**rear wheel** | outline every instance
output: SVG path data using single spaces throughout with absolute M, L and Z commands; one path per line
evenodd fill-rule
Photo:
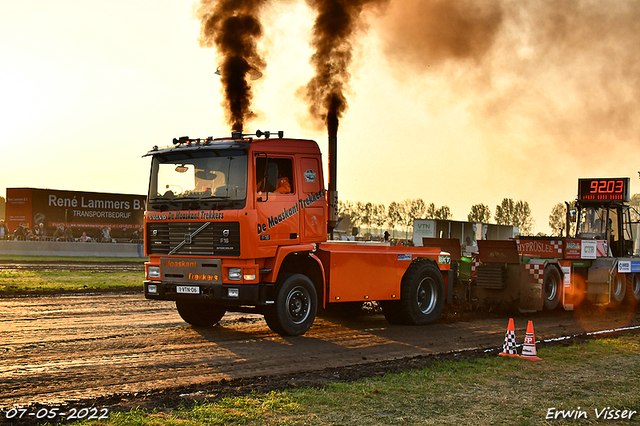
M 388 322 L 395 324 L 421 325 L 433 323 L 439 318 L 443 310 L 445 296 L 442 276 L 438 268 L 430 262 L 424 261 L 419 261 L 410 265 L 402 278 L 401 287 L 401 299 L 397 301 L 381 301 L 384 315 Z
M 620 305 L 624 301 L 626 292 L 626 279 L 624 275 L 620 274 L 615 274 L 612 279 L 611 286 L 611 303 L 615 305 Z
M 311 327 L 315 319 L 317 311 L 317 294 L 314 286 L 310 279 L 304 275 L 300 274 L 287 274 L 280 279 L 277 288 L 277 294 L 274 306 L 269 306 L 264 312 L 264 316 L 268 326 L 278 334 L 290 336 L 302 335 Z
M 560 300 L 561 286 L 562 280 L 559 272 L 554 266 L 550 266 L 545 269 L 544 280 L 544 308 L 548 310 L 554 310 L 558 305 Z
M 211 326 L 217 324 L 224 315 L 226 311 L 220 307 L 208 303 L 180 300 L 176 302 L 176 307 L 181 318 L 186 322 L 194 326 Z
M 640 302 L 640 278 L 639 274 L 634 273 L 629 276 L 627 280 L 626 298 L 629 303 L 633 305 L 638 305 Z

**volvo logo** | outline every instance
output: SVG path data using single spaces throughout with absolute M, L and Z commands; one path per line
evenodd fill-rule
M 230 234 L 230 230 L 228 229 L 224 229 L 222 233 L 223 235 L 223 237 L 228 237 Z
M 158 234 L 158 230 L 156 229 L 155 228 L 152 232 L 152 236 L 156 237 Z

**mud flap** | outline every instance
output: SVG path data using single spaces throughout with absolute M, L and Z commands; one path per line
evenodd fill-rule
M 574 308 L 573 300 L 574 300 L 573 296 L 572 279 L 571 275 L 572 267 L 571 269 L 572 262 L 567 260 L 560 260 L 559 262 L 563 275 L 562 298 L 562 302 L 564 310 L 573 310 Z
M 544 304 L 543 296 L 544 298 L 544 263 L 532 263 L 521 264 L 520 279 L 520 287 L 519 310 L 522 311 L 542 311 Z
M 454 271 L 455 270 L 451 269 L 447 271 L 447 285 L 446 289 L 447 295 L 446 303 L 450 306 L 453 302 L 454 284 Z

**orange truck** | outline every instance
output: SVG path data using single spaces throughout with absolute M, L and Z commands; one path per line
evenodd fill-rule
M 329 191 L 325 190 L 321 153 L 317 143 L 311 140 L 284 138 L 283 132 L 274 133 L 258 131 L 250 135 L 233 132 L 231 137 L 196 139 L 185 137 L 174 139 L 173 146 L 162 148 L 155 147 L 145 155 L 151 157 L 151 171 L 144 230 L 145 253 L 150 259 L 145 265 L 146 277 L 144 288 L 146 299 L 174 300 L 180 316 L 193 326 L 210 326 L 218 323 L 226 312 L 249 312 L 263 314 L 269 327 L 280 335 L 302 335 L 311 328 L 319 308 L 344 307 L 368 301 L 379 301 L 388 322 L 421 325 L 435 322 L 441 314 L 445 303 L 451 301 L 454 278 L 450 266 L 450 255 L 436 247 L 399 247 L 382 244 L 360 244 L 328 241 L 327 234 L 335 224 L 335 177 L 329 177 Z

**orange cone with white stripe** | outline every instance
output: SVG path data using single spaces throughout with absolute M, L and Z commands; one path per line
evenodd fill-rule
M 508 324 L 507 330 L 505 336 L 505 341 L 503 347 L 502 352 L 497 355 L 501 356 L 518 357 L 516 346 L 516 340 L 515 335 L 514 322 L 513 318 L 510 318 Z
M 521 358 L 536 361 L 542 359 L 537 356 L 535 342 L 534 331 L 533 326 L 533 322 L 530 320 L 528 323 L 525 339 L 523 346 Z

